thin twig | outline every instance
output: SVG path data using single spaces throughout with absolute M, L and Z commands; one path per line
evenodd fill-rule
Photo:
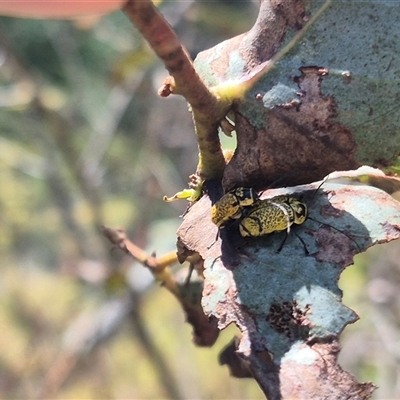
M 173 294 L 178 298 L 180 298 L 180 291 L 172 274 L 169 268 L 170 265 L 177 262 L 177 257 L 176 252 L 169 253 L 161 258 L 157 258 L 153 255 L 150 255 L 129 240 L 124 229 L 120 228 L 112 228 L 104 226 L 101 229 L 105 237 L 115 246 L 130 255 L 142 264 L 150 269 L 156 279 Z

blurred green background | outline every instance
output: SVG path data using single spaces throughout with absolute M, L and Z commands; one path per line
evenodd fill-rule
M 111 246 L 98 231 L 101 225 L 124 227 L 135 244 L 160 256 L 174 249 L 177 230 L 186 202 L 163 203 L 163 195 L 170 196 L 187 186 L 188 176 L 196 170 L 197 148 L 190 115 L 184 100 L 178 97 L 159 99 L 156 93 L 167 73 L 121 11 L 102 18 L 83 18 L 72 21 L 42 21 L 1 17 L 0 22 L 0 204 L 0 326 L 0 397 L 4 399 L 170 399 L 255 399 L 264 397 L 254 381 L 230 378 L 227 368 L 218 365 L 218 354 L 236 332 L 234 326 L 224 331 L 212 349 L 196 348 L 191 341 L 191 327 L 185 323 L 183 313 L 173 296 L 154 282 L 148 271 Z M 344 292 L 344 302 L 363 318 L 343 333 L 341 363 L 361 380 L 372 380 L 381 387 L 374 398 L 400 398 L 400 320 L 399 316 L 400 246 L 394 243 L 358 256 L 356 265 L 344 271 L 340 284 Z M 165 2 L 159 6 L 192 55 L 251 28 L 257 12 L 257 3 L 228 1 L 187 2 Z

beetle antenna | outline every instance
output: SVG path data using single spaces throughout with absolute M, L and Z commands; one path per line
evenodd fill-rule
M 313 195 L 310 202 L 311 205 L 313 201 L 314 201 L 316 196 L 318 192 L 321 188 L 327 181 L 329 179 L 329 175 L 327 175 L 321 182 L 318 186 Z
M 322 225 L 328 226 L 334 230 L 344 235 L 354 243 L 360 253 L 362 250 L 361 248 L 355 239 L 354 239 L 349 235 L 344 232 L 338 228 L 334 227 L 334 226 L 323 222 L 316 219 L 312 217 L 309 217 L 309 219 Z

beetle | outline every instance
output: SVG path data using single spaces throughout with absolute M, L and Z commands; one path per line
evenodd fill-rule
M 242 237 L 255 238 L 277 232 L 287 231 L 285 237 L 277 251 L 279 253 L 282 249 L 286 241 L 292 225 L 301 225 L 309 218 L 307 204 L 294 197 L 281 195 L 269 199 L 259 200 L 248 210 L 243 214 L 238 224 L 239 232 Z M 305 253 L 309 254 L 307 247 L 303 239 L 295 233 L 295 234 L 303 245 Z
M 270 199 L 257 201 L 249 211 L 242 218 L 239 223 L 239 231 L 242 237 L 257 237 L 286 230 L 289 234 L 290 228 L 293 224 L 300 225 L 304 223 L 308 217 L 308 210 L 307 205 L 296 198 L 282 195 Z
M 288 237 L 292 225 L 302 225 L 309 219 L 323 225 L 327 225 L 332 229 L 344 235 L 353 242 L 354 246 L 360 251 L 360 247 L 356 240 L 341 230 L 333 226 L 320 221 L 310 216 L 309 215 L 308 207 L 306 203 L 293 196 L 281 195 L 269 199 L 259 200 L 250 208 L 246 209 L 238 223 L 239 232 L 242 237 L 255 238 L 277 232 L 285 231 L 286 235 L 277 251 L 279 253 L 282 249 Z M 306 255 L 309 254 L 305 241 L 295 232 L 293 232 L 302 244 Z M 313 199 L 325 181 L 325 179 L 318 187 L 314 194 Z
M 255 189 L 251 188 L 239 187 L 227 193 L 212 206 L 211 215 L 212 222 L 220 229 L 224 228 L 230 222 L 243 218 L 245 210 L 251 207 L 259 201 L 259 197 Z

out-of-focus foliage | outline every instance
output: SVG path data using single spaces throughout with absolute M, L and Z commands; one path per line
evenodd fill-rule
M 191 331 L 175 299 L 168 292 L 153 285 L 148 271 L 117 251 L 100 234 L 100 225 L 123 226 L 136 244 L 160 255 L 175 249 L 175 233 L 186 206 L 186 201 L 170 204 L 162 202 L 163 195 L 171 195 L 185 187 L 188 177 L 197 167 L 197 149 L 190 114 L 183 98 L 159 99 L 156 91 L 167 74 L 122 12 L 94 21 L 91 26 L 79 22 L 23 20 L 10 18 L 0 18 L 0 199 L 1 297 L 0 316 L 3 338 L 0 348 L 0 398 L 170 398 L 228 397 L 247 398 L 262 397 L 258 387 L 252 382 L 231 381 L 227 370 L 218 366 L 218 352 L 230 338 L 232 331 L 212 350 L 196 349 L 191 342 Z M 206 5 L 184 2 L 163 5 L 163 9 L 191 51 L 195 52 L 239 32 L 229 23 L 229 30 L 206 22 Z M 220 3 L 216 6 L 231 10 L 231 17 L 240 18 L 240 10 Z M 211 27 L 209 36 L 201 34 L 204 23 Z M 241 9 L 255 10 L 250 4 L 244 5 Z
M 99 225 L 123 226 L 136 244 L 160 255 L 174 249 L 179 218 L 186 206 L 184 201 L 167 204 L 162 201 L 163 195 L 172 195 L 185 187 L 188 177 L 197 167 L 197 151 L 190 114 L 184 101 L 179 98 L 158 99 L 156 92 L 166 73 L 122 13 L 115 13 L 88 26 L 79 22 L 22 20 L 9 18 L 0 18 L 0 272 L 0 322 L 3 330 L 0 346 L 0 398 L 84 398 L 89 399 L 118 398 L 263 398 L 254 381 L 229 378 L 227 368 L 218 366 L 217 355 L 235 332 L 234 326 L 224 332 L 213 349 L 198 349 L 191 342 L 191 332 L 175 299 L 165 290 L 153 285 L 149 272 L 111 247 L 100 234 Z M 342 284 L 345 291 L 345 303 L 360 313 L 363 320 L 345 335 L 343 364 L 362 379 L 374 379 L 388 397 L 395 397 L 399 363 L 397 353 L 388 351 L 385 358 L 376 349 L 396 343 L 386 339 L 399 336 L 396 304 L 398 265 L 376 254 L 373 271 L 368 268 L 370 261 L 364 256 L 356 268 L 347 268 Z M 160 6 L 192 54 L 250 28 L 255 12 L 254 4 L 239 2 L 214 2 L 210 3 L 172 2 Z M 376 297 L 380 285 L 392 287 L 391 298 Z M 372 309 L 383 321 L 366 317 Z M 372 272 L 374 276 L 366 293 L 363 288 Z M 383 304 L 390 304 L 387 314 L 378 313 Z M 357 358 L 352 343 L 357 343 Z M 391 375 L 382 373 L 390 367 Z M 381 277 L 376 271 L 387 271 Z M 392 328 L 389 334 L 382 326 Z M 390 251 L 398 251 L 395 243 Z

